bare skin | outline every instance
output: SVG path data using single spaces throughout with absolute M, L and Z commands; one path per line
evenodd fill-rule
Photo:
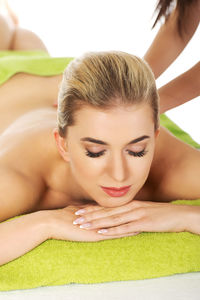
M 0 126 L 1 130 L 0 143 L 0 156 L 1 176 L 8 177 L 15 173 L 16 179 L 23 177 L 27 183 L 35 191 L 35 195 L 31 201 L 24 200 L 21 204 L 20 214 L 46 209 L 51 209 L 64 207 L 68 205 L 79 205 L 93 202 L 81 198 L 75 182 L 69 176 L 69 167 L 59 153 L 53 135 L 53 131 L 56 126 L 56 110 L 52 106 L 54 96 L 49 98 L 42 95 L 44 83 L 52 88 L 52 82 L 56 82 L 55 87 L 55 91 L 58 84 L 60 77 L 39 78 L 24 74 L 17 74 L 0 88 L 0 98 L 3 100 L 1 104 L 4 109 L 0 109 Z M 199 185 L 200 165 L 200 152 L 180 141 L 169 133 L 166 129 L 162 128 L 156 143 L 156 150 L 148 180 L 135 198 L 139 200 L 168 202 L 175 199 L 195 199 L 199 197 L 200 193 Z M 16 200 L 12 205 L 11 212 L 8 209 L 3 219 L 6 219 L 15 215 L 19 204 Z M 29 79 L 33 83 L 39 79 L 42 83 L 41 85 L 33 86 L 33 90 L 28 88 Z M 19 99 L 13 99 L 12 94 L 20 95 Z M 9 84 L 13 84 L 13 89 L 9 88 Z M 76 193 L 72 192 L 75 186 Z M 27 82 L 27 84 L 22 85 L 22 82 Z M 27 85 L 27 91 L 23 90 Z M 16 211 L 12 206 L 16 206 Z
M 169 67 L 182 52 L 191 39 L 198 27 L 200 19 L 200 1 L 196 1 L 188 10 L 187 18 L 185 21 L 185 26 L 186 30 L 181 38 L 178 32 L 177 25 L 178 12 L 176 8 L 171 14 L 167 22 L 163 24 L 157 34 L 145 55 L 144 58 L 149 64 L 153 71 L 156 79 Z M 188 70 L 159 89 L 160 101 L 160 109 L 161 113 L 178 106 L 200 95 L 200 85 L 199 80 L 200 76 L 200 63 L 198 62 Z

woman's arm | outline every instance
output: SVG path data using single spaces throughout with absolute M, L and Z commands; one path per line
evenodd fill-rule
M 48 228 L 47 223 L 48 215 L 48 211 L 40 211 L 25 215 L 15 219 L 0 223 L 0 266 L 21 256 L 43 242 L 48 239 Z
M 40 189 L 35 186 L 25 177 L 11 170 L 1 169 L 0 176 L 0 241 L 0 265 L 7 263 L 23 255 L 48 239 L 55 239 L 77 241 L 90 241 L 90 242 L 119 237 L 114 236 L 104 237 L 99 235 L 96 231 L 85 232 L 76 225 L 72 224 L 76 218 L 75 211 L 84 207 L 85 206 L 69 206 L 62 209 L 35 211 L 34 208 L 41 197 Z M 9 219 L 12 217 L 21 215 L 19 218 Z M 28 212 L 32 212 L 31 213 L 24 215 Z
M 179 34 L 177 28 L 177 17 L 178 13 L 176 9 L 172 13 L 166 23 L 162 25 L 155 38 L 146 53 L 144 58 L 148 63 L 152 69 L 154 73 L 156 80 L 160 76 L 179 55 L 183 50 L 186 46 L 192 37 L 198 26 L 200 18 L 200 1 L 197 1 L 191 8 L 188 12 L 188 17 L 185 21 L 185 25 L 186 31 L 181 38 Z
M 4 222 L 2 222 L 12 217 L 32 211 L 38 200 L 41 196 L 42 188 L 34 186 L 27 177 L 17 171 L 1 166 L 0 173 L 0 223 L 0 246 L 0 265 L 4 264 L 18 257 L 33 248 L 37 245 L 44 241 L 46 237 L 44 224 L 45 220 L 43 216 L 45 212 L 37 212 Z
M 197 64 L 187 71 L 165 85 L 163 86 L 159 89 L 160 103 L 160 113 L 164 113 L 168 110 L 178 106 L 200 95 L 200 62 L 197 63 Z

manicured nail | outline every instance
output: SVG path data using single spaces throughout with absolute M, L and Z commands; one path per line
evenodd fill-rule
M 101 234 L 108 232 L 108 230 L 106 229 L 102 229 L 97 232 Z
M 76 210 L 75 215 L 79 215 L 85 213 L 85 210 L 83 209 L 81 209 L 77 211 Z
M 80 224 L 85 221 L 85 218 L 82 217 L 77 219 L 72 223 L 75 224 Z
M 87 228 L 91 226 L 91 223 L 87 223 L 80 225 L 80 228 Z

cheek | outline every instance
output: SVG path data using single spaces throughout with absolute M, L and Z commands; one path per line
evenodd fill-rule
M 144 157 L 139 158 L 135 159 L 135 160 L 132 164 L 132 173 L 135 179 L 135 180 L 139 182 L 144 181 L 147 179 L 151 166 L 153 158 L 153 151 L 149 151 Z
M 146 178 L 147 178 L 150 171 L 153 159 L 154 153 L 154 147 L 152 147 L 151 152 L 150 150 L 146 158 L 146 160 L 144 166 L 144 171 L 146 174 Z
M 82 181 L 88 181 L 88 177 L 90 181 L 96 176 L 100 173 L 100 169 L 98 165 L 99 164 L 95 162 L 95 158 L 93 162 L 91 158 L 90 160 L 84 153 L 79 153 L 74 151 L 73 153 L 70 153 L 70 160 L 69 162 L 72 172 L 76 178 L 81 178 Z
M 150 164 L 149 160 L 143 159 L 138 159 L 137 163 L 135 163 L 132 169 L 132 173 L 136 179 L 140 180 L 144 178 L 148 175 L 150 168 L 151 162 Z

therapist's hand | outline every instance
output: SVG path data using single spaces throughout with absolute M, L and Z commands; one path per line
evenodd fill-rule
M 90 205 L 84 208 L 85 212 L 79 214 L 79 219 L 74 222 L 86 230 L 92 230 L 96 229 L 98 231 L 103 229 L 104 230 L 100 233 L 106 236 L 115 235 L 126 235 L 143 232 L 177 232 L 188 231 L 188 226 L 192 215 L 197 207 L 188 205 L 177 205 L 169 203 L 158 202 L 142 201 L 134 200 L 127 204 L 114 208 L 107 208 L 96 205 Z M 85 219 L 80 220 L 81 217 Z

